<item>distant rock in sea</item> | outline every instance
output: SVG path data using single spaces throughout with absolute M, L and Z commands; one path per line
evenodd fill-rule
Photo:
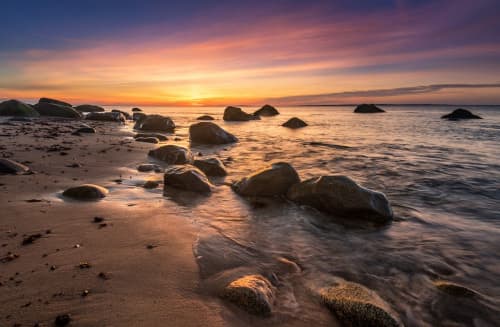
M 274 107 L 270 105 L 266 104 L 258 110 L 254 112 L 254 116 L 273 116 L 278 115 L 280 114 L 278 110 Z
M 142 109 L 135 107 L 130 110 L 133 112 L 142 112 Z
M 373 104 L 361 104 L 356 107 L 354 111 L 356 113 L 383 113 L 386 111 L 382 109 Z
M 168 164 L 178 164 L 176 165 L 185 164 L 189 164 L 193 163 L 194 159 L 192 154 L 190 150 L 186 148 L 180 146 L 174 145 L 165 145 L 158 148 L 149 151 L 148 155 L 152 157 L 162 161 Z
M 5 116 L 28 117 L 36 117 L 40 116 L 38 112 L 29 105 L 17 100 L 8 100 L 0 103 L 0 116 Z
M 153 131 L 166 132 L 170 133 L 174 132 L 176 126 L 172 119 L 169 117 L 158 115 L 146 115 L 144 116 L 140 116 L 134 125 L 134 129 L 145 131 Z
M 281 125 L 284 127 L 295 129 L 304 127 L 308 126 L 308 124 L 302 120 L 296 117 L 293 117 L 286 122 Z
M 237 142 L 238 140 L 235 136 L 225 130 L 216 124 L 211 122 L 199 122 L 190 126 L 189 131 L 190 139 L 192 143 L 201 144 L 225 144 Z
M 96 105 L 84 104 L 83 105 L 79 105 L 74 107 L 75 109 L 76 110 L 80 112 L 104 112 L 105 110 L 105 109 L 101 107 Z
M 223 117 L 223 120 L 228 121 L 246 121 L 260 119 L 258 116 L 255 116 L 251 114 L 244 112 L 241 108 L 232 106 L 229 106 L 225 108 L 225 109 Z
M 210 121 L 215 119 L 212 116 L 208 115 L 203 115 L 201 116 L 200 116 L 196 119 L 199 120 L 205 120 Z
M 69 106 L 62 105 L 46 102 L 40 102 L 34 105 L 34 109 L 42 116 L 49 116 L 69 118 L 80 119 L 82 118 L 82 114 L 73 108 Z
M 63 101 L 50 98 L 43 97 L 39 99 L 38 103 L 47 103 L 59 105 L 71 107 L 73 106 L 69 103 Z
M 445 119 L 452 120 L 471 119 L 481 119 L 483 118 L 479 116 L 472 113 L 468 110 L 460 108 L 456 109 L 452 112 L 452 113 L 444 115 L 440 118 Z

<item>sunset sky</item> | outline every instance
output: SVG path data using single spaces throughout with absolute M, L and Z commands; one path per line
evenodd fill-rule
M 193 1 L 80 1 L 33 1 L 3 1 L 0 34 L 0 99 L 16 98 L 31 102 L 42 96 L 55 97 L 75 103 L 90 103 L 114 105 L 250 105 L 268 102 L 280 105 L 361 103 L 401 103 L 500 104 L 500 0 L 454 0 L 420 1 L 400 0 L 342 1 Z

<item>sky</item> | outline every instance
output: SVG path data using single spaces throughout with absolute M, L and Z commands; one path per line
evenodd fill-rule
M 255 105 L 269 103 L 278 105 L 390 103 L 500 104 L 500 0 L 378 0 L 362 1 L 334 0 L 220 1 L 204 0 L 164 1 L 26 0 L 22 1 L 6 1 L 1 5 L 3 14 L 0 24 L 0 99 L 19 99 L 32 103 L 42 96 L 58 98 L 75 104 L 191 106 L 204 105 Z

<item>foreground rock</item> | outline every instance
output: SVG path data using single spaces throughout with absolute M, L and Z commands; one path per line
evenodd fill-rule
M 229 106 L 225 108 L 225 109 L 223 117 L 223 120 L 228 121 L 247 121 L 252 120 L 259 119 L 259 117 L 245 112 L 240 108 L 238 107 Z
M 85 118 L 86 120 L 103 121 L 117 122 L 121 123 L 125 123 L 125 116 L 124 116 L 119 112 L 90 112 Z
M 337 317 L 346 326 L 360 327 L 369 326 L 392 327 L 402 326 L 397 317 L 392 312 L 389 305 L 374 292 L 361 285 L 354 283 L 346 282 L 337 286 L 321 290 L 320 294 L 322 301 Z
M 81 113 L 80 113 L 71 107 L 67 106 L 50 103 L 44 102 L 40 102 L 34 105 L 34 109 L 42 116 L 49 116 L 69 118 L 77 119 L 81 119 L 82 117 Z
M 29 117 L 38 117 L 39 113 L 34 109 L 30 106 L 20 101 L 16 100 L 9 100 L 0 103 L 0 116 L 6 116 Z
M 38 103 L 47 103 L 59 105 L 71 107 L 73 106 L 69 103 L 63 101 L 50 98 L 43 97 L 39 99 Z
M 238 140 L 235 136 L 228 132 L 223 129 L 217 125 L 211 122 L 200 122 L 190 126 L 189 130 L 190 138 L 191 142 L 199 144 L 225 144 L 237 142 Z
M 30 168 L 18 162 L 8 159 L 4 158 L 0 158 L 0 174 L 23 174 L 30 173 Z
M 172 187 L 182 189 L 188 191 L 199 193 L 210 193 L 212 186 L 208 180 L 204 173 L 197 168 L 190 165 L 184 166 L 175 166 L 170 168 L 165 171 L 164 178 L 164 187 Z
M 386 112 L 382 109 L 373 104 L 361 104 L 356 107 L 354 111 L 356 113 L 383 113 Z
M 171 118 L 159 115 L 146 115 L 138 118 L 134 126 L 134 129 L 145 131 L 154 131 L 167 132 L 172 133 L 175 128 L 175 124 Z
M 254 116 L 273 116 L 278 115 L 280 114 L 278 110 L 274 107 L 270 105 L 267 104 L 265 105 L 255 112 L 254 111 Z
M 154 137 L 137 137 L 136 136 L 135 141 L 140 142 L 156 144 L 159 143 L 159 142 L 158 138 Z
M 222 292 L 221 297 L 231 302 L 250 313 L 258 315 L 269 316 L 272 312 L 273 305 L 275 298 L 274 289 L 270 282 L 261 275 L 248 275 L 235 280 L 227 285 Z
M 95 105 L 83 104 L 85 105 L 79 105 L 74 107 L 77 111 L 82 112 L 104 112 L 105 110 L 105 109 L 99 106 Z
M 452 120 L 471 119 L 482 119 L 481 117 L 476 115 L 465 109 L 460 108 L 455 110 L 452 113 L 444 115 L 440 118 L 445 119 Z
M 196 119 L 199 120 L 203 120 L 210 121 L 215 119 L 212 116 L 208 115 L 204 115 L 200 116 Z
M 85 184 L 78 186 L 69 188 L 63 192 L 63 196 L 78 200 L 95 200 L 103 198 L 108 194 L 108 190 L 105 188 L 97 185 L 91 184 Z
M 158 148 L 149 151 L 148 155 L 152 157 L 162 161 L 168 164 L 189 164 L 193 163 L 193 156 L 190 150 L 186 148 L 180 146 L 172 145 L 165 145 Z
M 475 297 L 478 293 L 473 290 L 461 285 L 446 281 L 435 281 L 434 286 L 439 290 L 449 295 L 457 297 L 469 297 L 467 298 Z
M 162 172 L 162 168 L 158 165 L 154 164 L 142 164 L 138 166 L 137 169 L 140 172 L 148 172 L 153 171 L 158 172 Z
M 168 140 L 167 136 L 164 135 L 159 133 L 136 133 L 138 134 L 134 135 L 134 138 L 153 137 L 156 138 L 161 141 L 165 141 Z
M 195 160 L 193 165 L 195 166 L 202 171 L 208 176 L 215 176 L 219 177 L 228 175 L 224 165 L 220 159 L 216 158 L 206 158 L 208 159 L 203 159 Z
M 291 187 L 287 194 L 289 199 L 298 203 L 310 206 L 335 215 L 356 219 L 365 219 L 372 220 L 376 222 L 386 222 L 392 220 L 393 213 L 389 202 L 383 193 L 378 192 L 367 189 L 360 186 L 350 178 L 345 176 L 336 175 L 332 176 L 323 176 L 310 179 L 297 184 Z
M 272 164 L 269 168 L 264 169 L 245 177 L 232 185 L 233 190 L 237 193 L 243 196 L 264 196 L 262 197 L 285 195 L 291 186 L 300 182 L 299 176 L 295 170 L 290 164 L 282 162 Z
M 284 127 L 295 129 L 304 127 L 308 126 L 308 124 L 302 120 L 296 117 L 293 117 L 286 122 L 281 125 Z

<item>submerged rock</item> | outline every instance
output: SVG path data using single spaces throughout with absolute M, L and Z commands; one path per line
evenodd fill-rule
M 227 285 L 222 292 L 221 297 L 233 303 L 249 313 L 266 316 L 269 316 L 272 312 L 273 305 L 275 298 L 273 285 L 262 275 L 248 275 L 235 280 Z
M 42 116 L 49 116 L 69 118 L 74 118 L 78 119 L 82 118 L 82 114 L 77 111 L 71 107 L 67 106 L 50 103 L 44 102 L 40 102 L 34 105 L 34 109 Z
M 273 116 L 278 115 L 280 114 L 278 110 L 274 107 L 270 105 L 267 104 L 265 105 L 255 112 L 254 111 L 254 116 Z
M 152 131 L 169 132 L 169 133 L 173 132 L 175 128 L 175 124 L 171 118 L 169 117 L 158 115 L 144 115 L 146 116 L 139 117 L 135 124 L 134 128 L 143 131 Z
M 298 203 L 311 206 L 318 209 L 335 215 L 344 216 L 355 219 L 368 219 L 377 222 L 386 222 L 392 220 L 393 213 L 389 202 L 383 193 L 370 190 L 360 186 L 355 181 L 345 176 L 335 175 L 333 176 L 323 176 L 309 179 L 291 187 L 287 194 L 289 199 Z
M 220 159 L 216 158 L 206 158 L 208 159 L 203 159 L 195 160 L 193 165 L 195 166 L 202 171 L 208 176 L 226 176 L 227 172 L 224 165 Z
M 108 190 L 105 188 L 97 185 L 91 184 L 84 184 L 79 186 L 69 188 L 63 192 L 63 196 L 64 196 L 79 200 L 94 200 L 104 198 L 108 194 Z
M 225 109 L 223 117 L 223 120 L 228 121 L 247 121 L 251 120 L 260 119 L 259 117 L 245 112 L 240 108 L 238 107 L 229 106 L 225 108 Z
M 174 145 L 165 145 L 158 148 L 149 151 L 148 155 L 152 157 L 160 160 L 168 164 L 188 164 L 193 163 L 193 156 L 190 150 L 186 148 L 180 146 Z
M 439 290 L 449 295 L 459 297 L 473 297 L 477 295 L 477 292 L 464 286 L 450 282 L 446 281 L 436 281 L 432 284 Z
M 470 119 L 482 119 L 481 117 L 476 115 L 472 113 L 468 110 L 460 108 L 456 109 L 452 112 L 452 113 L 444 115 L 440 118 L 445 119 L 451 120 Z
M 0 158 L 0 174 L 23 174 L 30 173 L 30 168 L 18 162 L 5 158 Z
M 360 327 L 368 326 L 381 327 L 395 327 L 402 326 L 397 317 L 392 312 L 389 305 L 374 292 L 357 283 L 346 282 L 338 286 L 322 289 L 320 293 L 322 301 L 337 317 L 341 322 L 347 326 Z
M 181 189 L 193 192 L 202 193 L 207 193 L 211 192 L 212 186 L 205 175 L 202 171 L 195 167 L 190 165 L 184 166 L 175 166 L 170 168 L 165 171 L 164 178 L 164 187 L 172 187 Z
M 125 120 L 132 120 L 132 116 L 127 112 L 120 110 L 116 109 L 112 109 L 111 112 L 115 112 L 120 113 L 127 119 Z
M 30 106 L 20 101 L 16 100 L 9 100 L 0 103 L 0 116 L 6 116 L 29 117 L 38 117 L 39 113 L 34 109 Z
M 386 112 L 382 109 L 373 104 L 361 104 L 356 107 L 354 111 L 356 113 L 383 113 Z
M 137 169 L 140 172 L 151 172 L 149 171 L 161 172 L 162 170 L 162 169 L 159 165 L 153 164 L 142 164 L 138 166 Z
M 245 177 L 232 185 L 233 190 L 237 193 L 243 196 L 277 196 L 286 194 L 291 186 L 300 182 L 299 176 L 295 170 L 290 164 L 283 162 L 273 163 L 270 167 L 261 170 Z
M 286 122 L 281 125 L 284 127 L 295 129 L 304 127 L 308 126 L 308 124 L 302 120 L 296 117 L 293 117 Z
M 38 103 L 47 103 L 59 105 L 71 107 L 73 106 L 69 103 L 63 101 L 50 98 L 43 97 L 39 99 Z
M 118 112 L 90 112 L 85 118 L 86 120 L 103 121 L 117 122 L 121 123 L 125 123 L 125 116 Z
M 214 118 L 212 116 L 208 115 L 204 115 L 200 116 L 196 119 L 199 120 L 214 120 Z
M 200 122 L 190 126 L 189 130 L 190 138 L 191 142 L 201 144 L 226 144 L 236 142 L 239 140 L 233 135 L 212 122 Z
M 159 133 L 138 133 L 133 137 L 135 138 L 152 137 L 156 138 L 161 141 L 165 141 L 168 140 L 167 136 L 164 135 Z
M 83 105 L 79 105 L 74 107 L 77 111 L 82 112 L 104 112 L 105 110 L 105 109 L 101 107 L 96 105 L 84 104 Z
M 159 142 L 158 138 L 154 137 L 137 137 L 136 136 L 135 141 L 140 142 L 151 143 L 155 144 L 159 143 Z

